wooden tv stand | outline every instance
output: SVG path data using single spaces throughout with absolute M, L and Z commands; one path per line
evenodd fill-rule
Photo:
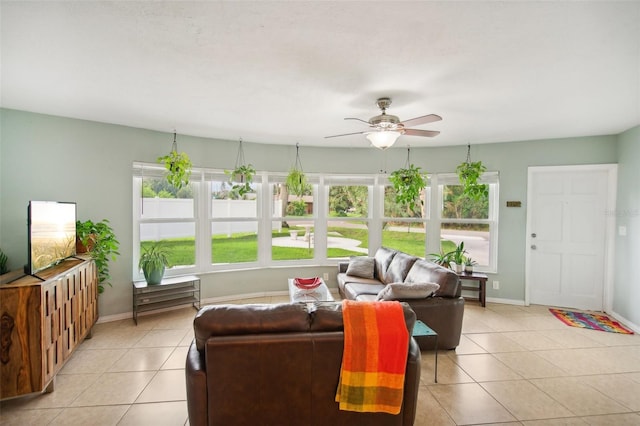
M 38 277 L 27 275 L 0 285 L 0 400 L 37 392 L 53 391 L 55 375 L 59 372 L 76 348 L 86 337 L 90 337 L 91 331 L 98 318 L 98 309 L 97 270 L 94 260 L 87 258 L 70 258 L 60 264 L 37 273 Z

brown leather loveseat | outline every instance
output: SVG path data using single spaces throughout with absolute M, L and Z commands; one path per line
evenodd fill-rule
M 340 263 L 337 277 L 340 295 L 345 299 L 364 301 L 372 301 L 377 299 L 380 292 L 393 283 L 400 283 L 404 285 L 405 290 L 424 283 L 435 283 L 439 285 L 439 289 L 425 297 L 413 294 L 409 291 L 404 291 L 406 295 L 386 300 L 396 300 L 408 303 L 415 313 L 416 317 L 438 333 L 438 349 L 455 349 L 459 344 L 462 328 L 464 309 L 464 300 L 461 296 L 461 286 L 458 276 L 452 271 L 427 260 L 416 257 L 403 252 L 383 247 L 379 247 L 372 259 L 364 256 L 353 258 L 350 263 L 344 262 Z M 415 337 L 421 349 L 432 349 L 436 339 Z M 354 262 L 364 263 L 369 262 L 371 270 L 367 272 L 367 268 L 352 268 Z M 358 271 L 357 275 L 350 275 L 349 271 Z
M 218 425 L 297 425 L 406 425 L 414 425 L 420 376 L 420 351 L 415 341 L 410 338 L 404 387 L 403 406 L 399 415 L 380 413 L 362 413 L 339 410 L 335 398 L 340 372 L 343 350 L 342 308 L 340 302 L 324 302 L 313 305 L 301 303 L 295 304 L 215 305 L 203 307 L 197 314 L 194 323 L 195 338 L 188 352 L 186 363 L 186 378 L 189 421 L 191 426 Z M 412 331 L 416 315 L 407 305 L 403 304 L 407 328 Z

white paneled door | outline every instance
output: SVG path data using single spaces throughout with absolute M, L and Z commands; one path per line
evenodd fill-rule
M 604 310 L 604 297 L 608 275 L 608 212 L 613 211 L 611 192 L 615 192 L 615 166 L 607 165 L 588 166 L 536 167 L 529 168 L 527 224 L 527 249 L 526 283 L 528 303 L 575 308 L 586 310 Z

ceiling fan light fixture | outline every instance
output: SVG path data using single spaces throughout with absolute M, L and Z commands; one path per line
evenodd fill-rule
M 387 131 L 383 130 L 381 131 L 375 131 L 366 133 L 366 137 L 371 143 L 375 147 L 379 149 L 384 150 L 390 147 L 395 143 L 402 133 L 398 131 Z

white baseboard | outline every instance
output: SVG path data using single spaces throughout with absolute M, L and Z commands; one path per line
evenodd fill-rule
M 514 305 L 521 306 L 525 306 L 525 304 L 523 300 L 504 299 L 502 298 L 486 298 L 486 302 L 496 303 L 503 304 Z

